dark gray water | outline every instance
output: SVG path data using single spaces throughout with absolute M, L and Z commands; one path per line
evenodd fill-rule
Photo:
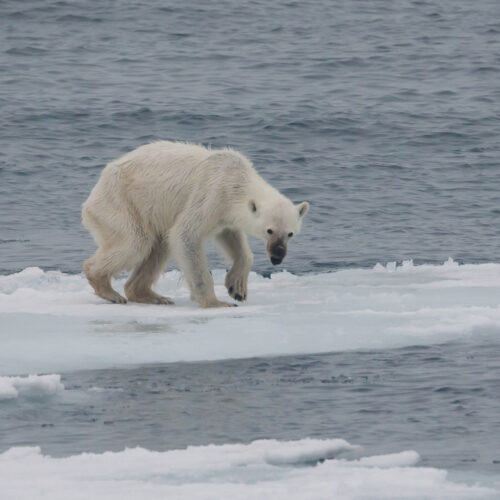
M 106 162 L 148 141 L 167 139 L 235 147 L 250 157 L 263 176 L 294 201 L 310 200 L 311 210 L 287 257 L 286 268 L 293 273 L 319 272 L 411 258 L 416 262 L 441 262 L 450 256 L 464 262 L 499 262 L 500 249 L 500 2 L 494 0 L 376 1 L 206 1 L 2 1 L 0 5 L 0 273 L 7 274 L 32 266 L 77 273 L 94 244 L 80 224 L 80 208 Z M 164 449 L 207 443 L 246 442 L 260 438 L 340 437 L 365 446 L 366 451 L 385 453 L 415 448 L 425 464 L 457 470 L 499 472 L 499 343 L 492 338 L 487 343 L 477 342 L 386 351 L 155 366 L 62 374 L 67 391 L 49 400 L 22 398 L 0 404 L 0 452 L 13 445 L 41 445 L 45 453 L 64 455 L 86 450 L 116 450 L 135 445 Z M 260 244 L 256 245 L 255 271 L 271 271 Z M 220 267 L 221 261 L 213 254 L 210 263 Z
M 2 1 L 0 12 L 0 272 L 7 273 L 33 265 L 76 272 L 94 247 L 91 238 L 80 226 L 79 209 L 106 162 L 146 142 L 158 139 L 186 140 L 219 146 L 231 145 L 247 154 L 265 177 L 295 201 L 308 200 L 313 204 L 301 237 L 294 241 L 286 266 L 292 272 L 320 271 L 411 258 L 418 262 L 441 262 L 449 256 L 468 262 L 498 260 L 500 243 L 500 4 L 497 0 L 381 1 L 259 1 L 248 3 L 233 0 L 211 1 L 55 1 Z M 254 268 L 264 273 L 270 268 L 259 245 Z
M 422 465 L 469 471 L 500 472 L 500 451 L 497 438 L 500 434 L 500 386 L 498 382 L 500 351 L 497 344 L 483 343 L 457 343 L 435 346 L 417 346 L 394 350 L 227 361 L 215 363 L 178 363 L 140 367 L 132 369 L 87 371 L 64 375 L 63 379 L 66 389 L 62 395 L 43 401 L 24 398 L 0 404 L 0 451 L 14 445 L 41 445 L 45 454 L 66 455 L 86 451 L 118 450 L 139 445 L 149 449 L 162 450 L 201 444 L 247 442 L 257 439 L 296 439 L 300 436 L 323 438 L 341 437 L 352 443 L 361 443 L 365 454 L 384 454 L 414 449 L 422 455 Z

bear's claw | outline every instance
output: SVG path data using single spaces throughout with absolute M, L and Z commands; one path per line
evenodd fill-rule
M 229 295 L 233 298 L 238 301 L 245 301 L 247 298 L 247 290 L 246 279 L 243 277 L 235 278 L 230 271 L 226 277 L 225 284 Z

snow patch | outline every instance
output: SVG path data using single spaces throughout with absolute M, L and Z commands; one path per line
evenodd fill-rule
M 3 500 L 50 498 L 54 500 L 121 499 L 211 499 L 220 498 L 243 499 L 352 499 L 463 499 L 498 498 L 499 491 L 479 486 L 456 483 L 448 481 L 446 471 L 431 468 L 409 467 L 419 456 L 411 450 L 403 453 L 352 460 L 332 458 L 355 447 L 340 439 L 328 440 L 304 439 L 292 442 L 269 440 L 256 441 L 247 445 L 242 444 L 198 446 L 180 450 L 157 452 L 139 448 L 96 454 L 86 453 L 65 458 L 54 458 L 42 455 L 40 448 L 12 448 L 0 455 L 0 480 Z M 302 464 L 312 462 L 310 467 Z

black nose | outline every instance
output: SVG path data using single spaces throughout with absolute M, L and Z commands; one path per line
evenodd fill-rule
M 270 258 L 271 261 L 273 265 L 277 265 L 281 263 L 283 259 L 282 258 L 278 258 L 273 256 L 273 257 Z

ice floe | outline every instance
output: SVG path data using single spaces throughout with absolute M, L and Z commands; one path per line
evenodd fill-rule
M 273 440 L 260 440 L 247 445 L 235 444 L 190 447 L 186 449 L 158 452 L 137 448 L 99 454 L 86 453 L 65 458 L 54 458 L 43 455 L 38 447 L 12 448 L 0 455 L 0 482 L 2 490 L 2 500 L 50 498 L 54 500 L 105 499 L 200 499 L 305 499 L 465 499 L 498 498 L 499 491 L 492 488 L 453 482 L 448 479 L 446 471 L 415 466 L 419 458 L 417 453 L 410 451 L 397 454 L 367 457 L 358 460 L 338 457 L 343 453 L 358 449 L 341 439 L 325 440 L 304 439 L 292 442 L 281 442 Z
M 272 275 L 270 279 L 251 273 L 249 287 L 249 301 L 237 308 L 205 310 L 189 300 L 189 292 L 179 272 L 170 270 L 160 279 L 157 288 L 161 293 L 173 297 L 177 304 L 168 306 L 129 303 L 124 305 L 109 304 L 95 296 L 83 276 L 30 268 L 19 273 L 0 277 L 0 374 L 11 375 L 160 362 L 191 361 L 336 351 L 365 348 L 378 349 L 443 342 L 478 335 L 498 335 L 500 331 L 500 264 L 459 265 L 451 260 L 441 265 L 415 265 L 410 261 L 367 269 L 344 270 L 331 273 L 296 276 L 284 271 Z M 228 298 L 224 286 L 224 271 L 213 271 L 217 295 Z M 115 281 L 116 289 L 123 290 L 124 278 Z
M 51 374 L 47 375 L 31 375 L 24 377 L 15 377 L 0 376 L 0 400 L 15 399 L 20 395 L 31 397 L 41 397 L 54 395 L 63 391 L 65 386 L 61 383 L 61 377 L 57 374 Z

